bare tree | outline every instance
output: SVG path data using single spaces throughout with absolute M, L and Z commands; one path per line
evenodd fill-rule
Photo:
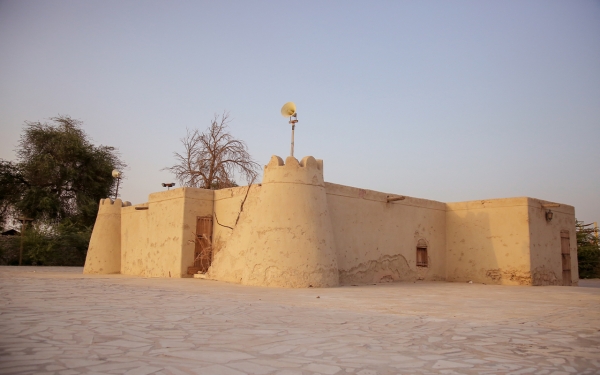
M 245 142 L 236 139 L 229 133 L 228 125 L 230 121 L 228 112 L 224 112 L 221 116 L 215 115 L 208 129 L 203 133 L 196 129 L 192 130 L 188 129 L 185 137 L 181 139 L 185 150 L 182 154 L 175 152 L 176 164 L 165 169 L 171 171 L 182 186 L 187 186 L 208 189 L 218 189 L 236 186 L 233 176 L 236 171 L 251 184 L 256 177 L 259 166 L 251 157 L 247 150 Z

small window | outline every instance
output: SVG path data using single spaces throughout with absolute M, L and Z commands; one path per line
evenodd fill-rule
M 417 266 L 426 267 L 428 266 L 428 264 L 427 247 L 417 247 Z

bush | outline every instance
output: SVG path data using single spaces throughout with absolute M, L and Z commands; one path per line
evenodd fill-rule
M 591 224 L 584 224 L 580 221 L 576 221 L 577 237 L 577 251 L 579 275 L 580 279 L 593 278 L 600 278 L 600 242 L 594 229 L 587 228 Z
M 581 279 L 596 278 L 600 278 L 600 249 L 596 248 L 589 247 L 585 247 L 578 250 L 579 276 Z
M 18 265 L 19 261 L 20 236 L 0 236 L 0 265 Z
M 52 266 L 84 266 L 88 246 L 91 235 L 91 228 L 86 227 L 82 227 L 67 220 L 58 225 L 55 229 L 48 229 L 52 227 L 40 225 L 28 228 L 24 233 L 23 242 L 23 265 Z M 2 238 L 0 242 L 0 264 L 5 265 L 18 265 L 19 261 L 20 236 Z

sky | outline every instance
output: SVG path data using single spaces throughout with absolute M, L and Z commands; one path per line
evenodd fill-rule
M 577 219 L 589 222 L 600 221 L 600 1 L 193 1 L 61 1 L 0 0 L 0 159 L 15 160 L 15 150 L 26 121 L 46 121 L 60 114 L 79 119 L 93 143 L 117 147 L 126 165 L 119 195 L 135 204 L 145 202 L 149 193 L 162 190 L 161 183 L 175 180 L 164 168 L 173 165 L 187 128 L 206 130 L 215 114 L 229 111 L 231 134 L 247 143 L 250 153 L 259 164 L 266 165 L 271 155 L 289 156 L 291 128 L 279 109 L 288 101 L 296 102 L 299 122 L 295 133 L 295 157 L 310 155 L 324 160 L 325 181 L 385 192 L 448 202 L 527 196 L 575 206 Z

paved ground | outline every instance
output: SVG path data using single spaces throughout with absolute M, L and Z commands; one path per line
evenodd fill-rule
M 435 282 L 399 283 L 324 289 L 286 289 L 250 287 L 196 279 L 150 279 L 119 276 L 83 276 L 80 268 L 0 267 L 0 374 L 215 374 L 360 374 L 600 374 L 600 287 L 600 281 L 582 281 L 580 287 L 517 287 Z

